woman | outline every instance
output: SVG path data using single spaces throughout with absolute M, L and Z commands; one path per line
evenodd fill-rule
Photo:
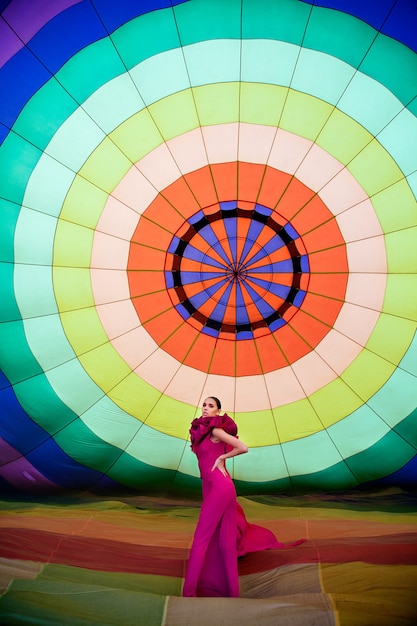
M 208 397 L 203 403 L 202 416 L 192 422 L 190 432 L 192 450 L 197 456 L 202 482 L 202 506 L 191 549 L 184 583 L 183 597 L 201 596 L 239 597 L 239 587 L 237 558 L 245 553 L 272 548 L 284 547 L 284 544 L 278 542 L 271 531 L 247 522 L 243 510 L 237 502 L 234 484 L 226 468 L 226 459 L 248 452 L 248 447 L 237 438 L 237 427 L 234 421 L 226 414 L 220 417 L 221 403 L 216 397 Z

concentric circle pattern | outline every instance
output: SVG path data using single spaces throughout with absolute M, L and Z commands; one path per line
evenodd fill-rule
M 188 441 L 189 425 L 206 395 L 220 396 L 225 410 L 234 417 L 251 454 L 231 461 L 230 468 L 240 492 L 276 492 L 300 489 L 342 489 L 373 481 L 415 485 L 417 433 L 417 347 L 416 60 L 415 17 L 405 3 L 382 3 L 349 15 L 337 0 L 321 5 L 307 1 L 201 0 L 138 3 L 59 0 L 36 12 L 38 1 L 12 0 L 2 12 L 2 92 L 10 95 L 1 102 L 1 264 L 2 274 L 0 474 L 4 486 L 30 491 L 70 488 L 94 489 L 187 490 L 199 487 L 197 464 Z
M 297 247 L 298 234 L 289 226 L 275 220 L 272 210 L 258 204 L 252 210 L 239 207 L 238 202 L 221 202 L 217 211 L 205 214 L 204 209 L 188 220 L 188 227 L 185 233 L 174 237 L 168 249 L 169 257 L 165 272 L 167 287 L 174 291 L 172 298 L 173 304 L 184 319 L 192 317 L 201 324 L 201 332 L 217 337 L 222 333 L 229 334 L 232 340 L 253 338 L 255 331 L 261 331 L 259 335 L 276 330 L 284 324 L 284 316 L 291 307 L 299 307 L 304 299 L 306 290 L 301 290 L 302 277 L 308 270 L 308 258 Z

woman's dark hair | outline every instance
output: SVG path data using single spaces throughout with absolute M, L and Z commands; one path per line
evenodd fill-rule
M 214 400 L 217 406 L 218 410 L 221 410 L 221 402 L 217 397 L 213 396 L 208 396 Z

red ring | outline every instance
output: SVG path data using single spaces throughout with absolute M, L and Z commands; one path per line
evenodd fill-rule
M 183 176 L 161 192 L 141 216 L 131 242 L 127 270 L 131 297 L 141 323 L 160 347 L 180 362 L 191 367 L 208 373 L 231 376 L 242 376 L 263 374 L 289 365 L 314 349 L 332 328 L 344 302 L 348 277 L 346 247 L 335 217 L 319 197 L 295 177 L 263 165 L 243 163 L 227 163 L 207 166 Z M 299 310 L 294 313 L 284 326 L 269 334 L 254 332 L 255 338 L 236 341 L 227 333 L 222 333 L 216 338 L 202 333 L 198 322 L 190 317 L 186 322 L 172 305 L 173 291 L 166 288 L 164 270 L 167 250 L 174 234 L 188 227 L 187 219 L 206 206 L 208 212 L 217 210 L 218 202 L 235 200 L 251 208 L 258 203 L 273 209 L 293 226 L 301 237 L 309 258 L 310 272 L 307 294 Z

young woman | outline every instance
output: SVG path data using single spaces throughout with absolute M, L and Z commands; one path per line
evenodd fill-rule
M 239 597 L 239 586 L 237 557 L 247 553 L 272 548 L 281 548 L 285 545 L 278 542 L 271 531 L 247 522 L 243 510 L 236 500 L 236 491 L 232 480 L 226 468 L 226 459 L 249 452 L 247 445 L 237 438 L 237 424 L 226 414 L 220 415 L 221 404 L 217 397 L 209 397 L 204 400 L 201 417 L 192 421 L 190 432 L 192 450 L 197 456 L 202 482 L 202 492 L 203 500 L 190 554 L 183 589 L 183 597 L 201 596 Z

